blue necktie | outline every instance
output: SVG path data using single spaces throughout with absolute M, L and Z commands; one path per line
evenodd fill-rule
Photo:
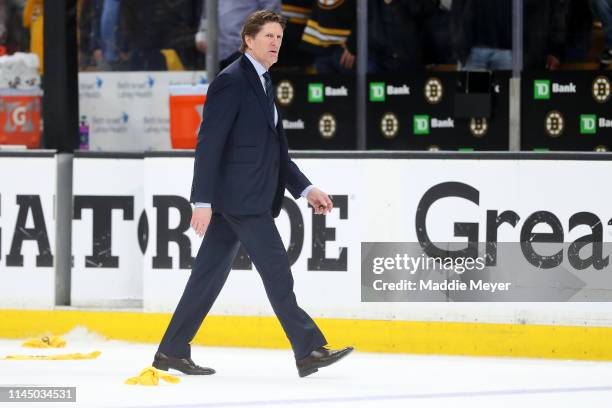
M 272 81 L 269 72 L 265 72 L 263 75 L 265 82 L 265 89 L 267 97 L 268 107 L 272 115 L 272 118 L 274 118 L 274 99 Z

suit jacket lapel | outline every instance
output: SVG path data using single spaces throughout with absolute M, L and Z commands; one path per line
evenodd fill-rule
M 276 127 L 277 133 L 280 135 L 278 136 L 284 135 L 284 129 L 282 123 L 282 116 L 280 110 L 275 106 L 278 116 L 278 121 Z
M 267 117 L 268 123 L 270 127 L 276 131 L 276 128 L 274 124 L 274 120 L 273 113 L 269 111 L 267 100 L 267 97 L 264 91 L 263 87 L 255 69 L 251 63 L 246 56 L 242 56 L 241 63 L 245 71 L 250 84 L 251 85 L 264 112 L 266 112 L 265 116 Z

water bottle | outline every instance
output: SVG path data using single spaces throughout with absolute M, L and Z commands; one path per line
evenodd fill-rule
M 79 124 L 79 132 L 80 140 L 79 149 L 82 150 L 89 150 L 89 126 L 87 122 L 87 116 L 83 115 Z

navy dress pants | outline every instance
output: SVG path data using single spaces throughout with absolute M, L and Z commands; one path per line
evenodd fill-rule
M 262 279 L 266 293 L 274 311 L 291 344 L 296 359 L 304 358 L 311 352 L 327 343 L 323 335 L 311 317 L 298 306 L 293 289 L 293 280 L 287 254 L 271 213 L 235 216 L 213 212 L 211 220 L 196 258 L 189 280 L 159 347 L 160 351 L 170 356 L 181 358 L 190 357 L 190 344 L 225 283 L 241 242 L 249 254 Z

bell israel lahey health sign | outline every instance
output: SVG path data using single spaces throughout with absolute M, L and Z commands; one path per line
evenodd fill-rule
M 79 72 L 79 105 L 81 132 L 87 133 L 89 140 L 89 149 L 93 151 L 133 151 L 166 150 L 171 148 L 170 132 L 169 128 L 170 114 L 169 105 L 170 85 L 201 84 L 206 82 L 206 73 L 202 71 L 171 71 L 167 72 Z

